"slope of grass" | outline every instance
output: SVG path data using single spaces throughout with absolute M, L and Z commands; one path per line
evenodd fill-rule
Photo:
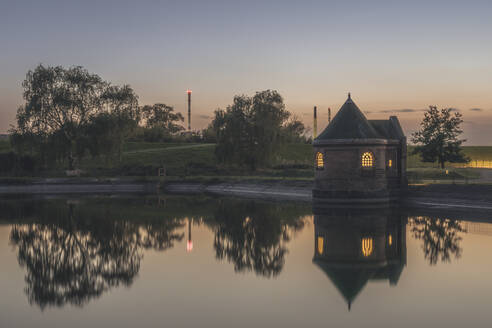
M 443 170 L 438 168 L 411 168 L 407 170 L 407 176 L 410 182 L 417 182 L 423 180 L 450 180 L 471 179 L 475 179 L 480 176 L 479 172 L 473 169 L 463 168 L 452 168 Z
M 0 153 L 7 153 L 11 151 L 11 147 L 10 142 L 9 140 L 5 138 L 1 138 L 0 141 Z
M 82 169 L 101 175 L 148 175 L 155 176 L 159 167 L 165 167 L 169 176 L 207 176 L 221 175 L 238 176 L 251 175 L 252 173 L 243 168 L 221 166 L 216 160 L 214 153 L 215 144 L 161 143 L 146 143 L 132 142 L 125 145 L 121 163 L 110 164 L 101 159 L 87 159 L 81 164 Z M 253 174 L 259 176 L 308 178 L 313 177 L 313 149 L 311 144 L 287 144 L 282 147 L 271 168 L 259 170 Z M 414 147 L 408 146 L 408 167 L 410 177 L 430 179 L 447 179 L 463 177 L 474 178 L 477 174 L 472 174 L 465 170 L 457 171 L 452 168 L 457 165 L 450 164 L 448 169 L 453 169 L 451 175 L 446 175 L 444 171 L 438 169 L 437 163 L 423 163 L 417 155 L 410 155 Z M 492 147 L 464 147 L 464 152 L 473 159 L 492 160 Z
M 215 144 L 170 143 L 129 142 L 124 145 L 121 163 L 115 159 L 108 161 L 103 158 L 92 158 L 88 157 L 80 163 L 80 168 L 90 176 L 156 176 L 159 167 L 166 167 L 167 175 L 180 177 L 189 176 L 255 176 L 262 177 L 312 179 L 314 174 L 313 167 L 313 149 L 311 144 L 289 144 L 282 146 L 271 167 L 252 172 L 244 168 L 223 166 L 217 163 L 214 152 Z M 448 164 L 448 174 L 438 168 L 437 163 L 423 163 L 417 155 L 411 155 L 414 147 L 408 146 L 408 170 L 410 179 L 435 179 L 472 178 L 478 175 L 471 169 L 458 169 L 462 164 Z M 492 147 L 464 146 L 464 152 L 473 160 L 492 161 Z M 0 153 L 11 151 L 9 141 L 0 139 Z M 64 172 L 62 168 L 44 172 L 43 175 L 50 176 L 63 176 Z
M 275 162 L 276 165 L 288 164 L 301 165 L 306 165 L 312 168 L 313 158 L 313 148 L 311 144 L 287 144 L 282 146 L 279 152 L 279 154 Z
M 492 146 L 463 146 L 463 153 L 467 156 L 473 161 L 479 161 L 492 162 Z M 408 151 L 407 164 L 408 168 L 438 168 L 439 166 L 437 162 L 433 163 L 428 163 L 422 162 L 419 155 L 413 155 L 412 152 L 416 148 L 412 146 L 408 146 Z M 451 167 L 461 167 L 464 165 L 461 163 L 446 163 L 446 166 Z
M 150 151 L 162 149 L 166 148 L 180 146 L 185 145 L 187 144 L 173 143 L 151 142 L 126 142 L 123 146 L 123 152 L 131 152 Z

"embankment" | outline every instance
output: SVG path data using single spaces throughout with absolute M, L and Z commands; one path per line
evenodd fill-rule
M 158 192 L 188 194 L 204 193 L 251 198 L 311 202 L 312 181 L 306 180 L 249 180 L 196 182 L 184 181 L 176 181 L 164 183 L 159 189 L 158 181 L 131 179 L 89 179 L 44 179 L 24 181 L 23 183 L 0 183 L 0 194 L 61 194 L 136 193 L 154 193 Z M 475 184 L 465 185 L 443 184 L 430 184 L 432 185 L 409 186 L 401 200 L 401 205 L 409 207 L 420 207 L 439 210 L 443 209 L 465 211 L 469 209 L 492 213 L 492 184 Z
M 469 209 L 484 211 L 492 211 L 492 185 L 487 184 L 467 185 L 438 184 L 434 185 L 409 186 L 406 192 L 402 195 L 401 204 L 410 207 L 424 207 L 430 209 L 441 209 L 445 208 L 451 210 L 455 209 L 461 211 Z M 312 183 L 307 181 L 292 181 L 287 180 L 281 181 L 243 182 L 213 183 L 209 184 L 205 183 L 196 183 L 188 182 L 184 183 L 176 182 L 168 183 L 163 186 L 163 191 L 170 193 L 208 193 L 253 198 L 261 198 L 283 200 L 312 201 L 311 197 Z

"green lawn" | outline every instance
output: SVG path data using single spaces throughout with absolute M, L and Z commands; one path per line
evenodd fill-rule
M 180 146 L 184 144 L 176 143 L 170 143 L 150 142 L 128 142 L 124 144 L 123 149 L 124 152 L 131 152 L 138 151 L 136 152 L 145 151 L 149 151 L 178 146 Z
M 479 166 L 483 160 L 486 164 L 488 162 L 492 162 L 492 146 L 464 146 L 463 151 L 471 160 L 473 165 L 475 161 L 478 161 Z M 425 163 L 421 161 L 419 155 L 412 155 L 413 147 L 408 145 L 408 151 L 407 164 L 408 168 L 439 168 L 438 163 Z M 464 164 L 458 163 L 447 163 L 446 165 L 450 167 L 463 167 Z
M 90 174 L 101 175 L 130 175 L 134 176 L 147 175 L 157 175 L 158 168 L 165 167 L 168 175 L 174 175 L 178 176 L 190 174 L 202 174 L 209 171 L 212 175 L 216 167 L 216 162 L 214 152 L 215 144 L 194 144 L 142 143 L 142 147 L 138 147 L 140 143 L 130 143 L 125 145 L 121 163 L 114 161 L 108 163 L 102 158 L 87 158 L 81 162 L 81 168 Z
M 11 151 L 10 141 L 7 139 L 0 138 L 0 153 L 6 153 Z
M 156 176 L 159 167 L 165 167 L 169 176 L 239 176 L 250 175 L 252 173 L 242 168 L 222 166 L 217 163 L 214 152 L 215 144 L 170 143 L 129 142 L 124 145 L 121 163 L 116 160 L 108 162 L 103 158 L 92 158 L 88 157 L 80 163 L 80 168 L 85 171 L 87 175 L 96 176 Z M 313 177 L 313 149 L 311 144 L 287 144 L 282 147 L 271 168 L 260 170 L 253 175 L 261 177 L 308 179 Z M 473 178 L 479 174 L 473 170 L 460 168 L 463 164 L 448 164 L 448 174 L 438 168 L 437 163 L 423 163 L 417 155 L 410 155 L 414 147 L 408 146 L 408 171 L 410 179 L 450 179 L 462 177 Z M 474 161 L 492 161 L 492 147 L 466 146 L 463 151 Z M 9 152 L 11 148 L 8 140 L 0 139 L 0 153 Z M 45 173 L 49 175 L 64 175 L 62 168 Z

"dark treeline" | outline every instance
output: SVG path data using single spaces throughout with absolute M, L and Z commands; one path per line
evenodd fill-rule
M 1 168 L 5 171 L 9 166 L 26 171 L 31 171 L 35 168 L 51 168 L 61 165 L 73 170 L 84 156 L 89 155 L 95 157 L 103 156 L 107 159 L 121 159 L 123 143 L 131 138 L 156 139 L 157 134 L 160 141 L 183 130 L 176 122 L 183 121 L 181 114 L 173 113 L 173 108 L 162 104 L 139 107 L 138 97 L 129 85 L 117 86 L 101 79 L 98 75 L 90 73 L 82 67 L 73 67 L 66 69 L 60 66 L 54 67 L 40 65 L 33 70 L 28 72 L 22 85 L 24 89 L 23 96 L 26 103 L 17 109 L 16 126 L 12 128 L 10 137 L 14 152 L 3 156 L 9 161 Z
M 106 163 L 121 162 L 123 145 L 128 141 L 163 142 L 195 142 L 217 143 L 217 159 L 221 162 L 254 168 L 269 164 L 281 142 L 307 142 L 304 125 L 285 110 L 282 97 L 275 91 L 258 92 L 254 97 L 236 96 L 233 103 L 224 110 L 217 110 L 213 122 L 203 131 L 186 132 L 182 125 L 184 118 L 182 114 L 175 112 L 174 108 L 163 103 L 139 106 L 137 95 L 129 85 L 114 85 L 78 66 L 67 68 L 40 65 L 28 72 L 22 85 L 24 104 L 17 109 L 16 124 L 10 131 L 10 140 L 13 152 L 0 154 L 0 173 L 21 174 L 38 170 L 59 168 L 76 169 L 83 158 L 88 156 L 105 158 Z

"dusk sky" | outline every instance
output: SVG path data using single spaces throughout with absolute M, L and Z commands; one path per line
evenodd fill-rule
M 255 90 L 276 89 L 283 95 L 288 110 L 297 114 L 308 126 L 312 126 L 312 106 L 317 105 L 321 113 L 318 130 L 327 123 L 326 108 L 331 107 L 334 115 L 351 91 L 354 100 L 371 120 L 397 114 L 407 135 L 416 129 L 428 105 L 457 108 L 464 116 L 464 131 L 469 145 L 491 145 L 492 138 L 492 1 L 486 1 L 191 1 L 14 1 L 0 0 L 0 133 L 5 133 L 15 121 L 16 108 L 23 103 L 21 84 L 28 70 L 39 64 L 68 66 L 79 65 L 115 84 L 129 84 L 134 88 L 142 105 L 161 102 L 174 106 L 177 111 L 185 113 L 187 88 L 193 89 L 193 107 L 192 128 L 197 129 L 207 126 L 216 108 L 228 106 L 236 94 L 254 94 Z

